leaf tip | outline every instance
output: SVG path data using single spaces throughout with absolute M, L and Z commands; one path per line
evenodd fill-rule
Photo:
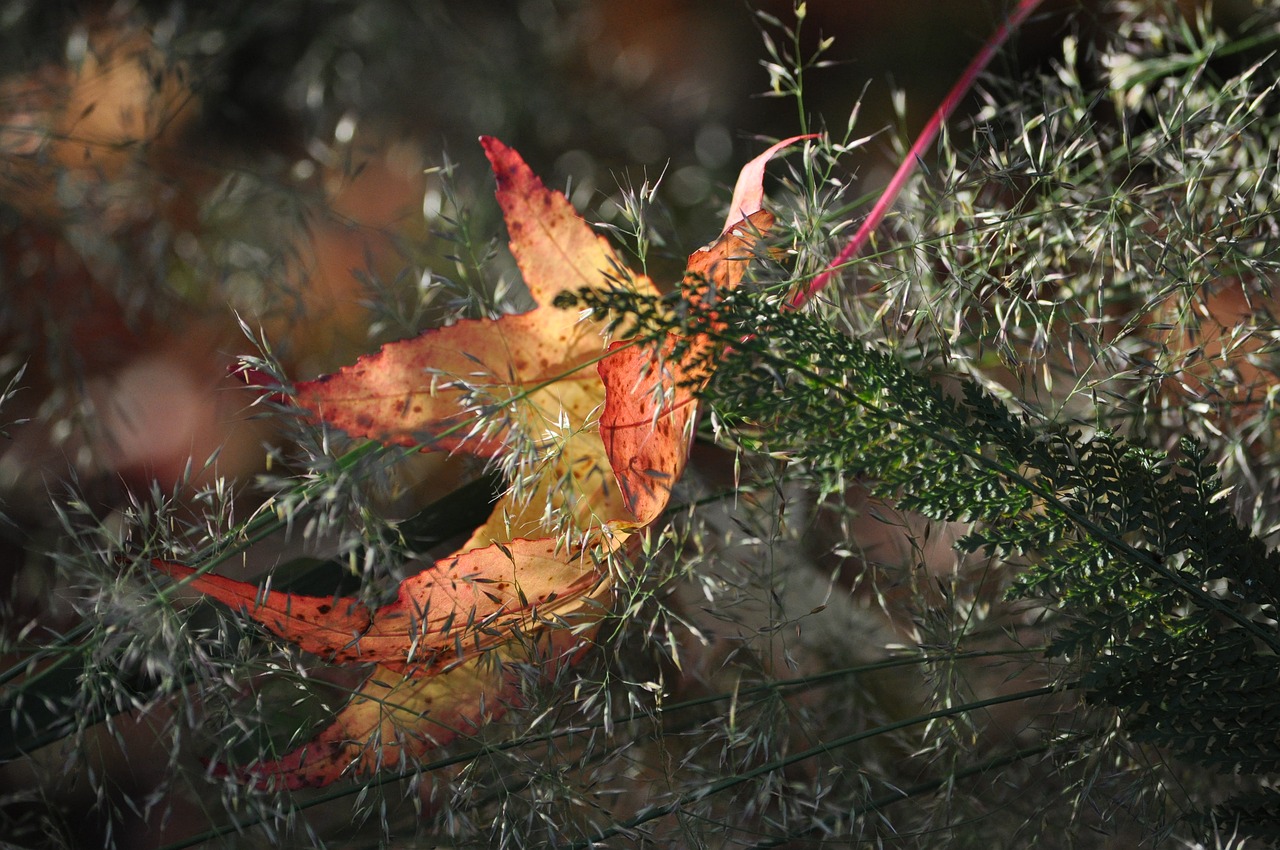
M 796 142 L 819 138 L 821 134 L 805 134 L 790 137 L 774 144 L 744 166 L 739 175 L 722 234 L 728 233 L 735 225 L 762 209 L 763 199 L 763 179 L 766 165 L 777 153 Z

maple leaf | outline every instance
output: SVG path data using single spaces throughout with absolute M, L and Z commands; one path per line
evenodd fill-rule
M 497 195 L 509 232 L 511 250 L 537 307 L 529 312 L 490 319 L 463 320 L 406 341 L 392 343 L 339 372 L 298 386 L 296 402 L 320 419 L 356 437 L 492 457 L 507 449 L 517 434 L 538 441 L 544 459 L 543 482 L 571 481 L 572 487 L 542 487 L 518 500 L 505 498 L 469 545 L 539 534 L 546 505 L 571 516 L 575 529 L 627 517 L 597 435 L 587 427 L 605 399 L 592 365 L 605 352 L 604 322 L 580 320 L 576 313 L 552 307 L 554 296 L 563 289 L 625 287 L 642 294 L 657 295 L 651 280 L 628 271 L 604 239 L 579 217 L 562 193 L 549 191 L 514 151 L 492 138 L 483 138 L 482 142 L 497 178 Z
M 707 382 L 716 359 L 715 346 L 705 334 L 683 342 L 670 333 L 656 345 L 641 347 L 624 341 L 611 344 L 609 355 L 597 367 L 608 400 L 598 422 L 601 436 L 623 494 L 624 503 L 643 526 L 653 521 L 666 507 L 670 489 L 683 473 L 696 409 L 696 393 Z M 738 287 L 760 237 L 772 227 L 774 217 L 762 209 L 764 169 L 770 159 L 783 148 L 814 135 L 803 135 L 781 140 L 748 163 L 740 172 L 724 229 L 716 241 L 689 256 L 684 281 L 686 296 L 692 308 L 712 309 L 716 292 Z M 678 347 L 684 352 L 678 362 L 671 357 Z
M 307 744 L 277 760 L 255 763 L 246 773 L 263 785 L 277 780 L 289 787 L 327 784 L 348 771 L 360 774 L 393 767 L 457 737 L 515 697 L 515 684 L 502 663 L 535 657 L 543 665 L 574 656 L 605 608 L 612 584 L 599 563 L 662 513 L 687 456 L 695 405 L 692 361 L 671 362 L 648 348 L 619 342 L 608 348 L 607 322 L 552 307 L 554 296 L 565 289 L 626 287 L 641 295 L 657 295 L 651 280 L 626 270 L 606 241 L 580 218 L 562 194 L 548 190 L 512 148 L 484 137 L 513 254 L 537 307 L 526 313 L 456 323 L 383 348 L 333 375 L 299 385 L 295 401 L 315 418 L 357 437 L 492 458 L 533 434 L 540 452 L 537 487 L 530 493 L 504 495 L 488 521 L 454 554 L 402 582 L 396 600 L 373 611 L 357 600 L 281 593 L 157 560 L 156 568 L 254 619 L 268 630 L 335 664 L 374 663 L 374 672 L 328 728 Z M 772 220 L 759 209 L 763 164 L 782 144 L 746 166 L 733 205 L 750 217 L 689 258 L 695 294 L 738 285 L 756 239 Z M 575 533 L 567 541 L 559 532 L 564 518 Z
M 400 583 L 396 600 L 371 611 L 357 599 L 308 596 L 279 592 L 263 593 L 260 586 L 215 575 L 199 576 L 190 568 L 157 560 L 156 568 L 179 580 L 192 577 L 198 589 L 235 610 L 243 611 L 270 630 L 296 643 L 300 648 L 336 664 L 376 663 L 398 674 L 419 676 L 440 672 L 468 656 L 509 639 L 514 629 L 531 630 L 554 617 L 565 621 L 564 613 L 601 580 L 583 551 L 567 554 L 554 539 L 519 540 L 454 554 Z
M 582 634 L 562 621 L 535 634 L 506 635 L 494 649 L 468 658 L 433 675 L 403 675 L 390 666 L 375 665 L 361 687 L 328 726 L 306 743 L 275 760 L 257 762 L 241 773 L 260 787 L 281 786 L 292 789 L 326 786 L 345 774 L 365 776 L 410 765 L 429 752 L 462 737 L 470 737 L 489 720 L 498 717 L 519 699 L 521 683 L 518 665 L 533 665 L 545 673 L 574 659 L 586 645 Z M 579 596 L 574 603 L 582 617 L 565 610 L 568 620 L 598 620 L 602 609 L 593 596 Z

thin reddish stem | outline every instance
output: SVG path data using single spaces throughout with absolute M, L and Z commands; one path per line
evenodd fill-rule
M 965 70 L 933 115 L 902 161 L 886 188 L 859 229 L 832 262 L 804 288 L 796 292 L 787 304 L 792 309 L 801 307 L 826 287 L 843 266 L 856 256 L 882 221 L 915 170 L 926 149 L 930 147 L 943 126 L 972 86 L 977 77 L 991 62 L 1008 39 L 1040 5 L 1043 0 L 1020 0 L 1017 6 L 987 41 Z

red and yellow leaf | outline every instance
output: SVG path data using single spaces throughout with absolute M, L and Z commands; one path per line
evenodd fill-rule
M 338 373 L 299 385 L 296 402 L 316 417 L 354 436 L 491 457 L 521 441 L 537 443 L 541 458 L 537 477 L 545 486 L 525 490 L 524 499 L 505 498 L 466 547 L 557 533 L 564 518 L 582 532 L 612 521 L 630 520 L 592 422 L 604 403 L 604 390 L 592 366 L 605 349 L 604 322 L 582 320 L 575 312 L 555 309 L 550 301 L 564 288 L 627 286 L 646 295 L 657 293 L 649 279 L 628 273 L 606 241 L 581 220 L 563 194 L 548 190 L 514 151 L 494 139 L 481 139 L 498 181 L 497 197 L 510 234 L 510 247 L 537 307 L 530 312 L 493 319 L 465 320 L 386 347 Z
M 155 560 L 154 567 L 176 579 L 190 578 L 197 589 L 236 610 L 241 610 L 273 633 L 330 662 L 345 664 L 375 663 L 404 676 L 432 674 L 510 638 L 514 628 L 530 632 L 554 617 L 563 621 L 563 612 L 601 581 L 586 554 L 559 552 L 554 539 L 519 540 L 456 554 L 402 581 L 395 600 L 372 612 L 357 599 L 309 596 L 264 590 L 259 586 L 214 575 L 197 576 L 189 567 Z
M 327 783 L 350 771 L 362 775 L 398 764 L 464 734 L 516 695 L 500 661 L 526 659 L 531 640 L 544 648 L 543 660 L 571 656 L 607 608 L 611 582 L 597 564 L 661 514 L 686 463 L 698 388 L 709 375 L 719 349 L 708 339 L 693 339 L 679 362 L 670 357 L 677 341 L 670 337 L 660 349 L 608 341 L 605 323 L 551 307 L 554 296 L 564 289 L 628 287 L 641 294 L 657 293 L 649 279 L 627 272 L 607 243 L 579 218 L 562 194 L 548 190 L 515 152 L 494 139 L 481 139 L 495 174 L 512 252 L 538 307 L 524 314 L 460 322 L 385 347 L 337 373 L 299 385 L 295 401 L 316 419 L 357 437 L 491 457 L 506 451 L 524 452 L 525 485 L 503 496 L 489 519 L 458 552 L 402 582 L 395 601 L 372 611 L 357 600 L 284 594 L 157 560 L 155 568 L 244 613 L 281 637 L 335 664 L 376 664 L 364 686 L 316 739 L 277 760 L 256 763 L 246 773 L 261 783 L 276 779 L 291 787 Z M 685 283 L 695 308 L 714 309 L 714 293 L 738 286 L 757 240 L 773 220 L 759 209 L 763 165 L 780 144 L 743 169 L 733 204 L 748 216 L 691 257 Z
M 597 369 L 608 398 L 599 421 L 600 436 L 622 492 L 624 503 L 640 527 L 650 524 L 666 507 L 672 487 L 683 473 L 697 410 L 696 395 L 709 377 L 718 353 L 716 346 L 704 336 L 687 341 L 678 360 L 674 358 L 678 340 L 669 334 L 660 349 L 617 341 Z M 735 288 L 741 281 L 756 241 L 774 222 L 769 213 L 759 210 L 748 221 L 740 222 L 712 245 L 690 255 L 685 279 L 691 305 L 711 310 L 714 292 Z
M 263 787 L 277 785 L 292 789 L 327 785 L 343 777 L 365 777 L 413 763 L 437 748 L 474 734 L 486 722 L 502 715 L 520 696 L 520 682 L 516 665 L 536 664 L 546 672 L 572 660 L 586 647 L 593 628 L 546 628 L 535 637 L 526 633 L 514 641 L 510 634 L 493 652 L 472 657 L 430 676 L 404 676 L 395 670 L 378 665 L 331 723 L 307 743 L 275 760 L 258 761 L 241 770 L 241 776 Z M 602 600 L 592 595 L 577 598 L 574 608 L 563 613 L 573 622 L 598 621 Z
M 488 720 L 503 713 L 505 703 L 515 692 L 489 658 L 479 656 L 434 677 L 405 677 L 385 667 L 375 667 L 366 681 L 329 725 L 308 742 L 277 759 L 255 762 L 240 771 L 243 777 L 262 787 L 280 786 L 291 789 L 330 784 L 345 775 L 358 777 L 393 768 L 476 731 Z
M 488 457 L 503 447 L 502 433 L 472 434 L 470 426 L 483 414 L 491 414 L 506 405 L 537 404 L 535 396 L 552 385 L 569 382 L 597 383 L 588 368 L 605 347 L 602 322 L 580 320 L 576 313 L 551 307 L 552 298 L 563 289 L 628 287 L 646 294 L 657 293 L 649 279 L 628 273 L 606 241 L 583 221 L 561 193 L 548 190 L 514 151 L 492 138 L 483 138 L 483 143 L 498 181 L 497 196 L 510 234 L 510 247 L 537 307 L 530 312 L 491 319 L 464 320 L 405 341 L 392 343 L 340 372 L 298 385 L 296 402 L 320 419 L 353 435 L 401 445 L 425 444 L 427 448 L 458 449 Z
M 720 349 L 705 337 L 687 340 L 678 363 L 672 359 L 678 341 L 671 334 L 660 346 L 642 347 L 627 343 L 613 343 L 610 354 L 597 368 L 608 399 L 599 421 L 601 437 L 626 504 L 640 526 L 648 525 L 665 509 L 672 485 L 681 477 L 687 459 L 697 407 L 696 394 L 709 378 Z M 715 242 L 689 255 L 684 283 L 689 303 L 696 309 L 714 310 L 715 293 L 732 290 L 740 284 L 758 241 L 773 225 L 774 218 L 762 208 L 764 167 L 777 152 L 812 135 L 791 137 L 775 144 L 746 165 L 739 175 L 724 232 Z

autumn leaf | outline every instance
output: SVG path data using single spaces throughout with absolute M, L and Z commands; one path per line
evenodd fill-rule
M 531 631 L 554 616 L 564 622 L 563 611 L 592 590 L 600 580 L 593 565 L 581 551 L 571 557 L 552 539 L 512 541 L 456 554 L 401 582 L 396 599 L 372 612 L 357 599 L 308 596 L 278 592 L 263 593 L 259 586 L 214 575 L 198 576 L 192 568 L 155 560 L 154 567 L 176 579 L 192 578 L 198 590 L 236 610 L 242 611 L 275 633 L 327 661 L 342 664 L 375 663 L 404 676 L 437 673 L 468 656 L 509 639 L 513 630 Z
M 255 619 L 270 631 L 334 663 L 376 663 L 374 671 L 330 726 L 309 743 L 279 759 L 255 763 L 245 775 L 262 785 L 275 780 L 289 787 L 329 783 L 347 771 L 366 773 L 421 755 L 494 714 L 514 695 L 500 661 L 518 659 L 540 634 L 551 659 L 573 652 L 606 607 L 610 584 L 593 562 L 623 540 L 600 535 L 605 524 L 629 516 L 624 506 L 593 420 L 604 402 L 604 389 L 592 366 L 605 351 L 604 325 L 549 306 L 555 294 L 567 285 L 612 288 L 623 284 L 650 295 L 655 291 L 648 280 L 626 272 L 607 243 L 576 215 L 564 196 L 547 190 L 515 152 L 495 140 L 483 140 L 498 179 L 498 199 L 511 236 L 511 247 L 538 307 L 526 314 L 462 322 L 389 346 L 332 376 L 300 385 L 295 401 L 322 422 L 386 443 L 419 444 L 491 458 L 525 433 L 539 436 L 538 482 L 532 493 L 503 497 L 490 520 L 457 553 L 403 582 L 396 600 L 372 612 L 357 600 L 284 594 L 158 561 L 157 568 Z M 550 500 L 585 538 L 571 548 L 561 544 L 558 527 L 544 522 L 542 504 Z M 459 426 L 480 419 L 502 427 L 477 432 Z
M 586 366 L 604 349 L 602 322 L 580 321 L 577 314 L 552 307 L 553 296 L 565 288 L 607 289 L 622 285 L 644 294 L 657 294 L 649 279 L 628 273 L 606 241 L 579 218 L 562 193 L 548 191 L 517 154 L 494 139 L 481 139 L 498 179 L 497 195 L 511 239 L 510 246 L 537 307 L 527 313 L 463 321 L 389 345 L 337 373 L 298 385 L 296 403 L 349 435 L 409 446 L 422 444 L 431 449 L 457 450 L 488 457 L 504 449 L 503 432 L 476 431 L 474 415 L 520 403 L 537 406 L 532 396 L 558 383 L 595 381 Z
M 502 500 L 469 546 L 558 532 L 542 522 L 549 503 L 553 515 L 570 518 L 572 527 L 581 530 L 628 517 L 598 437 L 589 426 L 605 399 L 593 365 L 606 349 L 603 321 L 581 321 L 575 313 L 552 307 L 554 296 L 566 287 L 608 289 L 624 286 L 643 294 L 657 294 L 651 280 L 627 271 L 611 247 L 578 216 L 562 193 L 549 191 L 516 153 L 495 139 L 481 139 L 497 179 L 497 197 L 508 228 L 511 249 L 537 307 L 528 313 L 464 321 L 389 345 L 348 368 L 298 387 L 296 402 L 319 419 L 356 437 L 490 457 L 531 442 L 538 456 L 538 479 L 549 485 L 567 481 L 569 487 L 536 487 Z
M 659 346 L 640 346 L 631 341 L 614 343 L 597 368 L 608 398 L 598 423 L 602 441 L 623 495 L 624 504 L 640 526 L 649 525 L 666 507 L 670 490 L 683 471 L 697 409 L 696 393 L 709 377 L 715 361 L 713 344 L 703 335 L 683 343 L 670 333 Z M 757 237 L 768 230 L 773 220 L 768 212 L 758 211 L 723 235 L 715 244 L 690 256 L 685 282 L 690 304 L 707 308 L 711 288 L 730 289 L 739 285 Z
M 716 346 L 704 335 L 683 341 L 670 334 L 656 346 L 642 347 L 626 341 L 612 344 L 609 356 L 599 363 L 598 370 L 608 400 L 599 420 L 600 434 L 626 505 L 641 526 L 651 523 L 666 507 L 671 487 L 681 476 L 686 461 L 696 409 L 696 394 L 709 378 L 717 358 Z M 689 255 L 683 283 L 687 298 L 693 308 L 712 309 L 715 295 L 739 286 L 759 238 L 772 227 L 774 217 L 762 209 L 764 167 L 779 150 L 813 135 L 782 139 L 746 165 L 739 176 L 724 231 L 714 243 Z M 678 360 L 672 356 L 679 349 L 682 353 Z
M 434 675 L 403 675 L 396 669 L 380 665 L 374 666 L 360 689 L 327 727 L 305 744 L 276 759 L 256 762 L 241 775 L 259 787 L 301 788 L 328 785 L 345 774 L 364 776 L 411 765 L 429 752 L 460 738 L 471 737 L 489 720 L 499 717 L 520 698 L 520 666 L 536 665 L 544 674 L 575 659 L 586 645 L 583 633 L 566 625 L 570 622 L 591 623 L 599 621 L 604 603 L 589 595 L 577 597 L 559 625 L 534 632 L 507 633 L 504 640 L 488 653 L 474 654 Z
M 459 737 L 472 734 L 489 719 L 502 713 L 505 701 L 514 697 L 516 689 L 491 666 L 501 660 L 478 656 L 440 676 L 406 677 L 380 666 L 373 669 L 363 686 L 331 724 L 309 741 L 276 760 L 256 763 L 249 775 L 260 788 L 278 785 L 292 789 L 328 785 L 346 771 L 362 776 L 396 768 Z M 479 694 L 491 704 L 482 706 Z
M 573 656 L 606 609 L 611 583 L 598 564 L 661 514 L 687 457 L 697 375 L 687 359 L 676 363 L 640 345 L 608 342 L 606 322 L 552 307 L 555 295 L 566 289 L 625 287 L 645 296 L 657 294 L 648 278 L 630 273 L 560 193 L 548 190 L 513 150 L 488 137 L 481 141 L 493 167 L 511 249 L 537 307 L 523 314 L 460 322 L 390 345 L 333 375 L 299 385 L 295 401 L 316 419 L 358 437 L 492 458 L 514 451 L 529 451 L 533 486 L 503 495 L 489 520 L 456 553 L 402 582 L 396 600 L 373 611 L 356 599 L 288 595 L 157 560 L 154 567 L 258 621 L 264 628 L 335 664 L 375 664 L 374 672 L 327 729 L 296 751 L 249 767 L 247 777 L 293 787 L 327 784 L 346 772 L 365 774 L 416 758 L 480 724 L 516 695 L 503 663 L 527 658 L 532 645 L 544 665 Z M 750 216 L 691 257 L 686 278 L 698 299 L 739 284 L 756 240 L 772 220 L 758 208 L 763 165 L 758 159 L 745 169 L 733 202 Z

